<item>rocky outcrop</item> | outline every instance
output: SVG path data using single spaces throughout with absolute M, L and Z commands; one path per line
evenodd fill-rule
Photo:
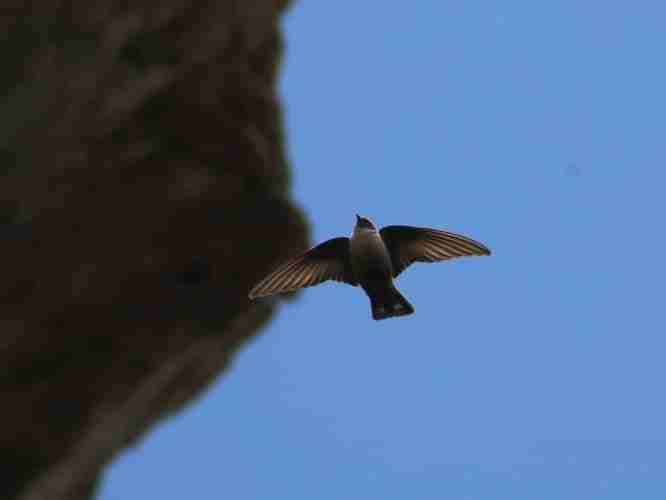
M 159 419 L 181 408 L 228 366 L 236 350 L 270 318 L 271 303 L 249 303 L 246 291 L 278 261 L 306 247 L 307 231 L 301 214 L 288 199 L 289 180 L 275 82 L 282 46 L 277 24 L 285 2 L 262 0 L 181 0 L 122 2 L 104 1 L 25 2 L 3 3 L 0 30 L 6 36 L 0 48 L 3 70 L 0 76 L 0 276 L 0 392 L 2 399 L 0 438 L 0 498 L 34 499 L 90 499 L 102 467 Z

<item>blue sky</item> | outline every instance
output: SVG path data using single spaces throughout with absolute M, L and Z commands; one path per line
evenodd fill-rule
M 268 329 L 241 352 L 229 373 L 187 410 L 164 423 L 110 467 L 99 497 L 104 500 L 151 498 L 428 499 L 661 499 L 666 498 L 666 404 L 662 389 L 666 378 L 663 304 L 666 137 L 665 3 L 661 2 L 443 2 L 297 2 L 283 21 L 288 43 L 282 82 L 295 199 L 309 214 L 315 242 L 350 233 L 357 211 L 381 225 L 406 224 L 435 227 L 465 234 L 488 245 L 495 255 L 431 265 L 414 265 L 396 283 L 417 310 L 413 316 L 380 322 L 371 321 L 368 300 L 358 289 L 330 283 L 305 291 L 297 301 L 282 305 Z

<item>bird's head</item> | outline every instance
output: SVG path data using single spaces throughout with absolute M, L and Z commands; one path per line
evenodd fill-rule
M 376 228 L 373 222 L 369 219 L 361 216 L 357 214 L 356 217 L 356 222 L 355 231 L 376 231 Z

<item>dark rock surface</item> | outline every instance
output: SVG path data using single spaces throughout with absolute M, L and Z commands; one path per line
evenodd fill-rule
M 0 439 L 0 498 L 79 500 L 92 497 L 102 467 L 153 424 L 190 401 L 229 365 L 236 350 L 271 317 L 272 304 L 248 302 L 248 288 L 278 261 L 305 248 L 308 238 L 305 221 L 288 197 L 289 179 L 275 81 L 282 49 L 278 23 L 285 2 L 262 0 L 75 1 L 44 2 L 11 0 L 0 7 L 1 56 L 0 97 L 0 389 L 2 396 Z

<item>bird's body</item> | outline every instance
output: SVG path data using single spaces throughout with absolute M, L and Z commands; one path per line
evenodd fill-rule
M 432 229 L 403 226 L 386 226 L 379 231 L 369 219 L 359 216 L 351 238 L 334 238 L 323 243 L 281 266 L 256 285 L 249 294 L 250 298 L 265 296 L 315 285 L 330 279 L 362 287 L 370 299 L 373 319 L 377 320 L 392 317 L 412 314 L 415 310 L 396 288 L 393 281 L 404 269 L 414 262 L 434 262 L 469 255 L 489 255 L 490 251 L 480 243 L 460 235 Z
M 357 224 L 350 240 L 350 261 L 353 274 L 355 279 L 367 294 L 371 302 L 373 319 L 377 320 L 392 316 L 406 315 L 414 313 L 414 307 L 396 290 L 393 281 L 393 272 L 391 260 L 388 250 L 379 232 L 373 227 L 362 227 Z

